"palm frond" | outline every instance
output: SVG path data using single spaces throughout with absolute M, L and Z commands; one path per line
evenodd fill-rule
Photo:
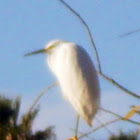
M 34 120 L 38 113 L 39 109 L 38 107 L 37 109 L 35 109 L 31 112 L 29 112 L 23 115 L 21 119 L 20 126 L 23 130 L 23 131 L 32 133 L 32 125 Z
M 111 140 L 137 140 L 137 135 L 133 133 L 130 133 L 126 134 L 122 132 L 120 132 L 118 136 L 112 136 L 108 139 Z

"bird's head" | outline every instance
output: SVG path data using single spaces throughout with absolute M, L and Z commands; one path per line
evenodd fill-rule
M 46 46 L 42 49 L 28 53 L 23 56 L 28 56 L 36 54 L 43 53 L 49 54 L 50 53 L 58 46 L 66 42 L 67 41 L 59 40 L 54 40 L 48 43 L 46 44 L 48 45 L 44 45 Z

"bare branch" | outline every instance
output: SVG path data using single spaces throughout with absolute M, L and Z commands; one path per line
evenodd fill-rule
M 99 73 L 103 78 L 117 87 L 126 93 L 138 99 L 140 99 L 140 96 L 133 92 L 124 87 L 114 80 L 115 79 L 110 78 L 104 74 L 103 73 Z
M 87 135 L 84 136 L 92 140 L 96 140 L 96 139 Z M 78 133 L 82 135 L 84 135 L 84 133 L 78 130 Z M 71 128 L 69 128 L 73 131 L 75 131 L 75 129 Z
M 78 136 L 79 139 L 89 135 L 90 134 L 100 129 L 101 128 L 102 128 L 108 125 L 116 122 L 121 120 L 126 121 L 127 121 L 136 125 L 140 125 L 140 123 L 129 119 L 127 120 L 123 119 L 125 118 L 111 111 L 101 108 L 99 109 L 101 110 L 108 113 L 113 115 L 119 118 L 116 119 L 103 124 L 96 128 L 84 134 L 82 134 L 79 138 Z
M 127 121 L 136 125 L 140 125 L 140 123 L 129 119 L 128 120 L 124 119 L 125 118 L 119 115 L 118 114 L 106 109 L 102 108 L 99 109 L 101 110 L 108 113 L 113 115 L 119 118 L 121 119 L 119 120 Z
M 102 125 L 104 125 L 104 129 L 108 131 L 109 134 L 114 135 L 113 132 L 112 132 L 107 128 L 105 124 L 96 117 L 94 118 Z
M 84 134 L 77 138 L 79 139 L 89 135 L 90 134 L 100 129 L 101 128 L 102 128 L 108 125 L 116 122 L 120 120 L 120 118 L 116 118 L 118 119 L 112 120 L 110 121 L 104 124 L 103 124 L 96 128 Z
M 58 85 L 58 82 L 56 82 L 46 87 L 37 97 L 31 106 L 29 110 L 29 114 L 35 106 L 39 100 L 48 90 L 57 85 Z
M 125 37 L 132 34 L 139 32 L 140 32 L 140 29 L 136 29 L 136 30 L 131 31 L 120 35 L 120 37 Z
M 101 72 L 101 68 L 100 61 L 97 49 L 94 42 L 91 32 L 89 28 L 89 27 L 85 21 L 80 15 L 81 14 L 79 14 L 65 2 L 62 0 L 58 0 L 66 7 L 77 17 L 79 17 L 77 18 L 81 21 L 88 33 L 89 38 L 92 45 L 94 49 L 97 62 L 98 67 L 98 71 Z

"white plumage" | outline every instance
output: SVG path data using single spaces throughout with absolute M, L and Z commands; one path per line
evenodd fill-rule
M 68 100 L 73 106 L 79 115 L 90 125 L 92 125 L 92 121 L 98 109 L 100 102 L 100 96 L 99 85 L 97 76 L 96 71 L 92 62 L 86 51 L 81 47 L 73 43 L 67 42 L 60 40 L 56 40 L 51 42 L 47 45 L 45 49 L 49 51 L 46 52 L 48 52 L 47 61 L 50 68 L 57 78 L 61 87 L 64 98 Z

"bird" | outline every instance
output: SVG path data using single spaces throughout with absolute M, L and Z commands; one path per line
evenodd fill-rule
M 47 55 L 46 60 L 46 62 L 52 72 L 55 76 L 58 81 L 63 96 L 68 102 L 72 104 L 73 107 L 79 116 L 90 126 L 92 126 L 92 122 L 100 106 L 100 89 L 98 77 L 95 67 L 90 57 L 84 48 L 79 45 L 75 43 L 63 40 L 57 39 L 53 40 L 46 44 L 44 48 L 39 50 L 35 51 L 25 54 L 25 56 L 28 56 L 36 54 L 43 53 Z

